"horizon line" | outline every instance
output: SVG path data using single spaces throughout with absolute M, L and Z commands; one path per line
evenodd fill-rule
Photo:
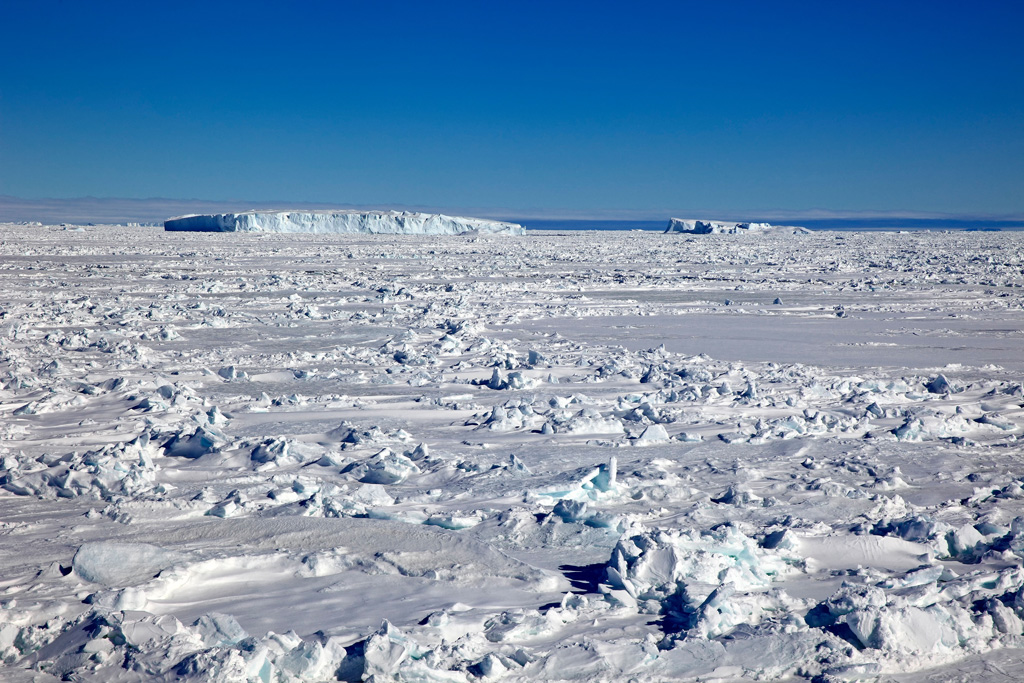
M 177 198 L 163 197 L 97 197 L 93 196 L 29 198 L 0 194 L 0 222 L 38 221 L 48 219 L 64 222 L 74 219 L 96 222 L 158 222 L 185 213 L 220 213 L 250 210 L 287 210 L 291 208 L 308 210 L 401 210 L 505 220 L 639 221 L 644 222 L 665 221 L 672 217 L 738 221 L 779 220 L 945 220 L 1024 221 L 1024 213 L 945 212 L 908 210 L 779 209 L 724 210 L 704 208 L 640 209 L 594 209 L 534 207 L 526 208 L 450 206 L 394 203 L 390 204 L 362 204 L 342 202 Z

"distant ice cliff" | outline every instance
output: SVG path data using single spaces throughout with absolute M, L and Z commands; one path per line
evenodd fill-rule
M 792 226 L 774 226 L 768 223 L 758 222 L 734 222 L 688 219 L 670 218 L 666 233 L 713 234 L 741 234 L 775 232 L 776 231 L 796 233 L 810 232 L 805 228 Z
M 521 225 L 491 220 L 411 212 L 387 211 L 346 211 L 312 212 L 286 211 L 248 211 L 238 213 L 191 215 L 170 218 L 163 223 L 166 231 L 312 233 L 353 234 L 363 233 L 388 234 L 450 235 L 471 233 L 520 235 L 524 232 Z

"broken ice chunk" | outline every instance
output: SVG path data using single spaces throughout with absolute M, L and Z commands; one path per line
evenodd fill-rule
M 230 647 L 239 643 L 248 636 L 246 632 L 231 615 L 210 613 L 202 616 L 193 623 L 192 627 L 196 632 L 205 647 Z
M 930 393 L 937 394 L 944 394 L 957 392 L 956 390 L 947 378 L 943 374 L 939 374 L 926 383 L 925 387 Z
M 194 459 L 215 451 L 226 442 L 226 437 L 220 432 L 210 427 L 200 426 L 191 434 L 177 434 L 164 445 L 165 453 L 170 456 Z
M 76 553 L 72 561 L 73 570 L 79 576 L 88 581 L 112 587 L 118 587 L 136 584 L 151 578 L 160 571 L 167 568 L 180 561 L 182 555 L 150 544 L 140 543 L 127 543 L 102 541 L 84 543 Z
M 413 474 L 421 472 L 415 463 L 406 456 L 395 453 L 388 448 L 384 448 L 366 461 L 349 467 L 345 471 L 361 482 L 371 484 L 390 485 L 400 483 Z
M 664 427 L 660 424 L 654 424 L 646 427 L 642 433 L 633 441 L 633 445 L 642 446 L 663 443 L 669 440 L 669 436 Z

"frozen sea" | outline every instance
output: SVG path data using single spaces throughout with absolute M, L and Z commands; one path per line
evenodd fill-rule
M 1001 681 L 1018 679 L 1024 664 L 1024 233 L 1011 230 L 816 231 L 803 235 L 667 235 L 648 230 L 536 230 L 521 236 L 418 236 L 176 233 L 147 227 L 0 226 L 0 681 L 624 681 Z

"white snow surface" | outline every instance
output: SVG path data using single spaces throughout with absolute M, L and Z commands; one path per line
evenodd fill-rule
M 303 233 L 354 234 L 359 233 L 382 234 L 449 235 L 471 233 L 520 235 L 525 231 L 517 224 L 491 220 L 402 211 L 253 211 L 235 213 L 180 216 L 168 219 L 163 223 L 166 231 Z
M 9 681 L 653 681 L 1003 681 L 1024 668 L 1024 233 L 810 233 L 790 241 L 760 232 L 670 238 L 648 233 L 531 233 L 513 242 L 494 235 L 435 236 L 168 232 L 153 228 L 0 225 L 0 680 Z

